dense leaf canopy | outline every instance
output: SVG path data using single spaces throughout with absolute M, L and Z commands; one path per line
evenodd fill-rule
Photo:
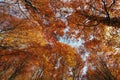
M 120 18 L 120 0 L 0 0 L 0 80 L 119 80 L 120 78 Z

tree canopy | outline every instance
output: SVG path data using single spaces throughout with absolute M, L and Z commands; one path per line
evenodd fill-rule
M 120 78 L 120 18 L 120 0 L 0 0 L 0 80 L 119 80 Z

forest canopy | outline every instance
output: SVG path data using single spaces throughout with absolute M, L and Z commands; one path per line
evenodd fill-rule
M 120 0 L 0 0 L 0 80 L 120 80 Z

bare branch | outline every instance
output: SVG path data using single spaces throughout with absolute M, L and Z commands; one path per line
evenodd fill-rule
M 110 6 L 108 7 L 110 8 L 115 4 L 116 0 L 112 0 L 112 2 Z
M 106 19 L 108 22 L 109 24 L 110 22 L 110 15 L 107 9 L 106 1 L 104 0 L 102 0 L 103 6 L 106 13 Z

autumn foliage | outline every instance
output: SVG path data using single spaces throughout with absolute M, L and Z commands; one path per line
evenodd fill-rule
M 119 9 L 120 4 L 120 0 L 1 0 L 0 3 L 0 80 L 120 80 L 120 28 L 120 13 Z

